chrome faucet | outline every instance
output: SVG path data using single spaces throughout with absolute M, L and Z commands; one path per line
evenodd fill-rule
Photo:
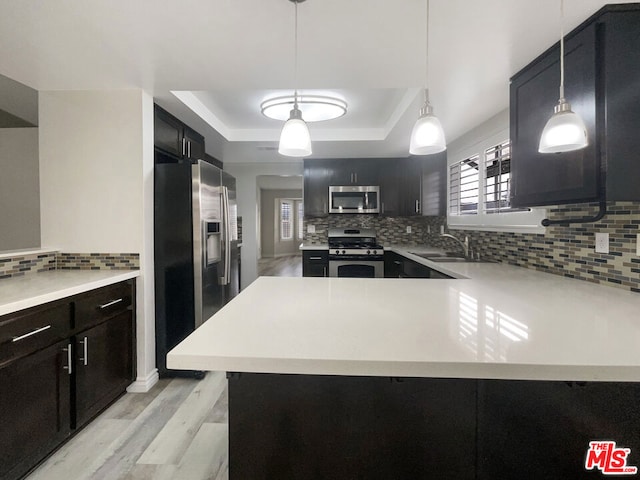
M 469 259 L 469 243 L 468 238 L 466 235 L 464 242 L 459 239 L 456 237 L 450 234 L 443 233 L 439 235 L 442 237 L 450 238 L 456 241 L 464 251 L 464 257 L 465 259 Z

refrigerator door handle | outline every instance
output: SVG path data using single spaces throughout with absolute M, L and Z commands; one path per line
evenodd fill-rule
M 222 188 L 223 196 L 223 203 L 222 201 L 223 208 L 224 230 L 224 275 L 222 284 L 227 286 L 230 282 L 231 252 L 231 231 L 230 218 L 229 203 L 228 188 L 223 186 Z

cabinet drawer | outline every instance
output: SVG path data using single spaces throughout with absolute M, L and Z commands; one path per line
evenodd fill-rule
M 128 281 L 101 288 L 80 296 L 75 299 L 75 323 L 74 327 L 76 331 L 82 330 L 97 324 L 126 310 L 132 305 L 132 286 Z
M 33 353 L 68 337 L 71 326 L 71 311 L 69 303 L 59 303 L 61 304 L 36 307 L 0 317 L 0 366 L 13 360 Z

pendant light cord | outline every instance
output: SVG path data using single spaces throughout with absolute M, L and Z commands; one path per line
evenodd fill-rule
M 564 76 L 564 0 L 560 0 L 560 66 L 561 70 L 560 91 L 560 98 L 562 101 L 565 97 L 564 86 L 565 81 Z
M 295 8 L 295 19 L 294 26 L 295 24 L 294 41 L 294 109 L 297 110 L 298 108 L 298 104 L 297 100 L 298 94 L 297 88 L 298 82 L 298 1 L 294 0 Z
M 426 0 L 426 51 L 425 74 L 425 89 L 424 93 L 425 99 L 425 104 L 429 103 L 429 94 L 428 90 L 429 84 L 429 35 L 430 33 L 429 22 L 430 0 Z

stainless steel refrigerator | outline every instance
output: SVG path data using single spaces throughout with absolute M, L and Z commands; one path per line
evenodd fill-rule
M 156 311 L 156 361 L 160 376 L 181 375 L 185 373 L 166 369 L 166 353 L 213 315 L 239 292 L 239 259 L 235 178 L 211 164 L 200 160 L 195 163 L 158 163 L 155 167 L 154 190 L 155 305 Z M 189 371 L 188 375 L 198 374 Z

